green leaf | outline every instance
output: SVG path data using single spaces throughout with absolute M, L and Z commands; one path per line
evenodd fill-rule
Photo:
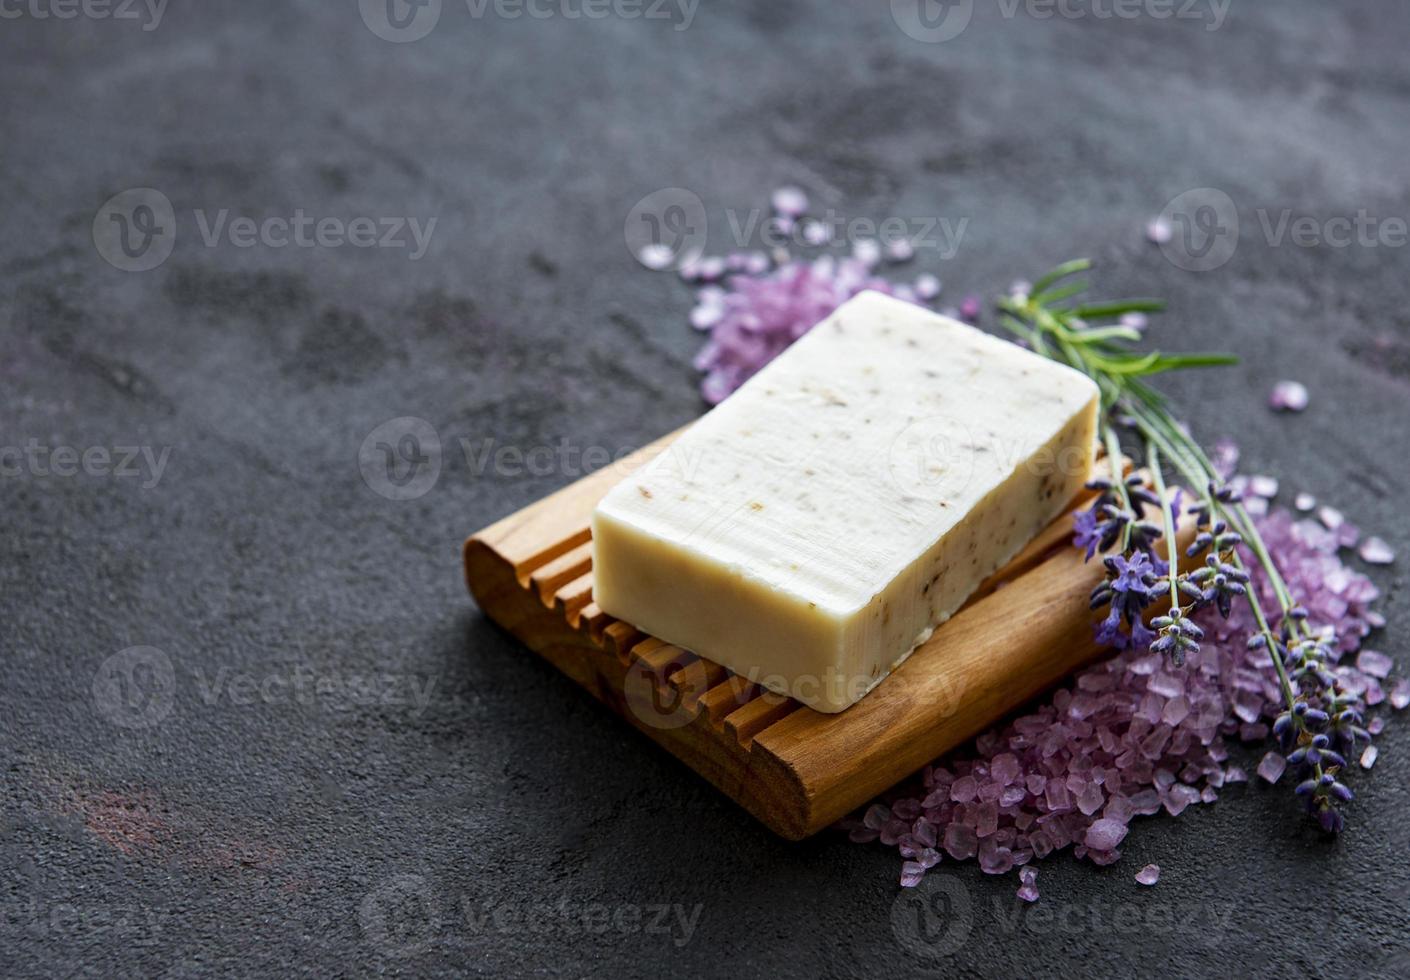
M 1044 305 L 1056 303 L 1086 291 L 1089 287 L 1089 283 L 1085 280 L 1081 280 L 1044 292 L 1031 294 L 1031 302 Z
M 1078 316 L 1088 320 L 1113 317 L 1132 312 L 1162 312 L 1165 308 L 1163 301 L 1152 299 L 1133 299 L 1081 306 L 1073 312 Z
M 1034 283 L 1030 290 L 1030 296 L 1038 296 L 1049 286 L 1061 279 L 1076 272 L 1085 271 L 1091 267 L 1091 261 L 1087 259 L 1077 259 L 1059 265 Z
M 1157 354 L 1155 361 L 1146 373 L 1153 374 L 1167 371 L 1193 368 L 1236 365 L 1239 361 L 1237 355 L 1222 353 Z

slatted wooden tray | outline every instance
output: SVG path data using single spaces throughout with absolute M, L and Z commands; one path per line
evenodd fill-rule
M 606 615 L 593 601 L 589 521 L 594 506 L 613 484 L 668 444 L 675 433 L 615 465 L 599 471 L 471 536 L 463 548 L 468 588 L 486 614 L 785 838 L 799 840 L 828 826 L 941 755 L 979 733 L 1095 656 L 1087 596 L 1103 575 L 1100 562 L 1084 563 L 1078 550 L 1069 546 L 1070 515 L 1062 515 L 871 693 L 840 714 L 821 713 L 749 683 L 747 679 Z

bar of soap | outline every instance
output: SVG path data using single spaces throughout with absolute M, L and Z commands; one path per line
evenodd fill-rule
M 843 710 L 871 690 L 1064 508 L 1089 478 L 1095 450 L 1098 389 L 1086 375 L 912 304 L 868 290 L 848 301 L 691 427 L 662 454 L 610 490 L 592 515 L 594 600 L 607 613 L 826 713 Z

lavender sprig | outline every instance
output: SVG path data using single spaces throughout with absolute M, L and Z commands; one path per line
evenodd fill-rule
M 1091 267 L 1087 259 L 1059 265 L 1024 293 L 1000 298 L 1001 322 L 1038 353 L 1082 371 L 1096 382 L 1101 393 L 1101 435 L 1112 472 L 1089 485 L 1099 492 L 1092 507 L 1076 516 L 1074 542 L 1091 557 L 1101 552 L 1108 576 L 1092 593 L 1092 608 L 1109 610 L 1097 627 L 1098 641 L 1122 650 L 1133 645 L 1167 656 L 1177 666 L 1197 650 L 1204 633 L 1191 617 L 1209 607 L 1227 619 L 1236 601 L 1247 603 L 1256 627 L 1248 641 L 1250 648 L 1266 650 L 1277 674 L 1285 706 L 1272 727 L 1288 762 L 1300 772 L 1296 792 L 1324 830 L 1335 833 L 1344 826 L 1337 804 L 1350 801 L 1354 794 L 1338 779 L 1357 740 L 1369 739 L 1354 697 L 1346 693 L 1328 666 L 1336 637 L 1310 626 L 1305 608 L 1296 603 L 1236 490 L 1225 485 L 1206 453 L 1178 421 L 1168 401 L 1143 379 L 1169 370 L 1234 364 L 1237 358 L 1224 354 L 1170 354 L 1132 349 L 1142 334 L 1119 320 L 1129 314 L 1158 312 L 1164 305 L 1150 299 L 1079 305 L 1086 283 L 1064 280 Z M 1203 559 L 1203 565 L 1182 572 L 1176 542 L 1182 491 L 1167 492 L 1166 467 L 1198 495 L 1185 513 L 1193 518 L 1197 535 L 1184 554 L 1188 560 Z M 1148 490 L 1140 476 L 1122 476 L 1120 431 L 1128 431 L 1143 450 L 1152 485 Z M 1270 584 L 1279 607 L 1276 632 L 1251 581 L 1241 548 L 1252 554 Z M 1149 629 L 1144 624 L 1146 610 L 1155 603 L 1160 608 Z M 1157 521 L 1146 520 L 1148 508 L 1157 514 Z

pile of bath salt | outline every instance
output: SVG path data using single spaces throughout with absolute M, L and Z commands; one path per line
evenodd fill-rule
M 1267 652 L 1245 647 L 1252 625 L 1246 605 L 1238 605 L 1227 621 L 1212 610 L 1199 614 L 1207 638 L 1181 668 L 1144 649 L 1129 650 L 1084 670 L 1045 703 L 979 737 L 973 745 L 924 769 L 919 790 L 872 805 L 861 818 L 841 822 L 855 842 L 876 841 L 898 848 L 903 858 L 901 885 L 913 886 L 940 861 L 976 859 L 983 871 L 998 875 L 1065 848 L 1102 866 L 1118 861 L 1132 818 L 1164 812 L 1176 817 L 1190 806 L 1215 802 L 1224 786 L 1249 780 L 1244 768 L 1230 764 L 1229 739 L 1263 743 L 1282 704 L 1276 673 Z M 1360 647 L 1364 636 L 1385 622 L 1368 605 L 1380 594 L 1370 579 L 1341 562 L 1339 551 L 1350 535 L 1279 508 L 1256 518 L 1259 531 L 1295 594 L 1303 598 L 1314 624 L 1333 627 L 1340 638 L 1338 676 L 1365 708 L 1389 700 L 1397 710 L 1410 704 L 1410 683 L 1388 683 L 1389 657 Z M 1272 750 L 1257 769 L 1260 779 L 1276 783 L 1283 773 L 1283 757 Z M 1038 898 L 1035 876 L 1025 875 L 1018 894 L 1028 902 Z M 1254 572 L 1267 606 L 1276 607 L 1270 584 Z M 1359 759 L 1366 769 L 1375 762 L 1375 746 L 1367 746 Z M 1376 717 L 1367 726 L 1373 736 L 1384 728 L 1384 718 Z M 1137 877 L 1153 884 L 1155 872 L 1146 868 Z
M 679 270 L 681 277 L 697 287 L 697 304 L 689 315 L 692 326 L 711 335 L 695 359 L 695 367 L 706 374 L 701 382 L 701 395 L 712 405 L 719 402 L 840 305 L 863 290 L 873 290 L 921 305 L 937 300 L 943 287 L 936 276 L 925 272 L 906 283 L 892 282 L 877 273 L 882 264 L 901 266 L 915 258 L 915 246 L 907 239 L 862 239 L 849 243 L 834 242 L 827 225 L 805 217 L 809 205 L 806 195 L 798 188 L 784 187 L 772 194 L 775 232 L 795 236 L 797 245 L 812 257 L 796 257 L 788 250 L 735 252 L 725 256 L 703 256 L 684 263 Z M 958 309 L 942 311 L 975 320 L 981 310 L 978 296 L 968 296 Z M 671 257 L 669 252 L 639 256 L 648 267 L 665 268 Z M 838 254 L 835 247 L 849 244 L 850 252 Z

